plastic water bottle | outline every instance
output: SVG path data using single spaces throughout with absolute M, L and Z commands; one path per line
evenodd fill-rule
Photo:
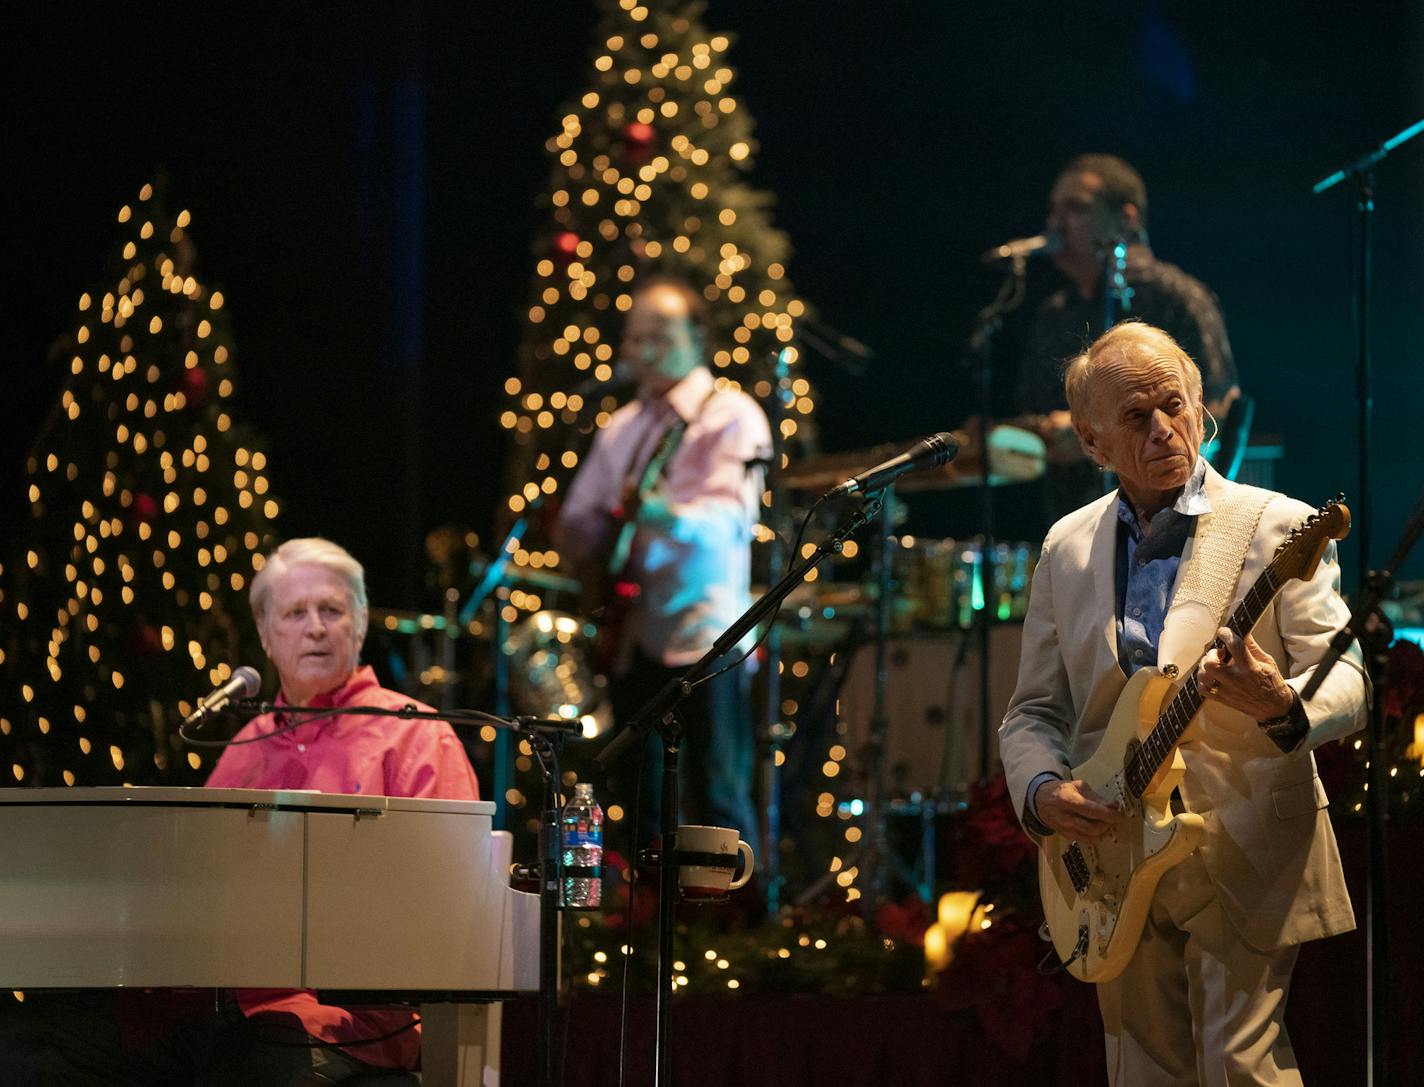
M 573 798 L 566 803 L 561 817 L 562 859 L 563 868 L 562 901 L 565 909 L 598 909 L 601 904 L 602 882 L 601 876 L 603 811 L 594 797 L 591 783 L 576 783 Z

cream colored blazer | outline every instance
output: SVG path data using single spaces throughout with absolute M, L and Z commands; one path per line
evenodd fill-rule
M 1180 790 L 1187 808 L 1204 816 L 1206 828 L 1200 853 L 1226 915 L 1246 943 L 1263 951 L 1350 930 L 1355 924 L 1312 748 L 1363 727 L 1368 691 L 1358 647 L 1353 647 L 1305 707 L 1311 728 L 1303 744 L 1284 755 L 1249 717 L 1209 701 L 1186 734 L 1181 749 L 1188 768 Z M 1115 492 L 1059 520 L 1049 532 L 1033 579 L 1017 686 L 1000 729 L 1000 749 L 1011 797 L 1022 820 L 1027 786 L 1042 771 L 1064 775 L 1091 755 L 1126 679 L 1116 657 L 1115 576 L 1118 496 Z M 1311 582 L 1292 581 L 1283 587 L 1254 630 L 1255 638 L 1295 688 L 1301 689 L 1349 612 L 1339 595 L 1339 570 L 1332 543 Z M 1217 619 L 1174 599 L 1159 644 L 1158 667 L 1176 663 L 1183 678 L 1189 675 L 1215 633 Z M 1284 536 L 1314 510 L 1302 503 L 1279 495 L 1267 504 L 1237 586 L 1232 608 L 1249 590 Z M 1205 494 L 1217 510 L 1236 486 L 1208 467 Z M 1182 570 L 1196 542 L 1188 540 Z

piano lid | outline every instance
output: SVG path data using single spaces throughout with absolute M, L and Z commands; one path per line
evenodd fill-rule
M 200 807 L 258 807 L 271 810 L 314 811 L 404 811 L 449 814 L 494 816 L 494 802 L 352 794 L 323 793 L 312 790 L 275 790 L 155 786 L 109 786 L 96 787 L 0 788 L 0 804 L 29 805 L 109 804 L 114 805 Z

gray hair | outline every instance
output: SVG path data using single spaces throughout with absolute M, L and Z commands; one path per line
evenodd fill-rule
M 1106 367 L 1120 364 L 1128 359 L 1143 362 L 1171 360 L 1180 368 L 1196 408 L 1203 404 L 1203 383 L 1200 369 L 1168 332 L 1132 318 L 1115 325 L 1069 362 L 1064 373 L 1065 393 L 1075 425 L 1096 425 L 1095 375 Z
M 363 641 L 367 626 L 368 609 L 363 567 L 349 552 L 334 542 L 318 537 L 287 540 L 269 555 L 253 579 L 250 591 L 250 604 L 255 621 L 261 629 L 265 620 L 273 585 L 290 567 L 297 565 L 312 565 L 327 569 L 342 579 L 347 587 L 359 636 Z

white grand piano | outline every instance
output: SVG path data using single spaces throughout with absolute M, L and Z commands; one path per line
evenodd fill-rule
M 238 789 L 112 787 L 0 790 L 0 988 L 290 987 L 316 989 L 330 1002 L 414 1001 L 421 1005 L 423 1082 L 429 1087 L 493 1087 L 499 1072 L 499 1000 L 538 986 L 538 897 L 509 887 L 510 836 L 491 829 L 493 803 Z

